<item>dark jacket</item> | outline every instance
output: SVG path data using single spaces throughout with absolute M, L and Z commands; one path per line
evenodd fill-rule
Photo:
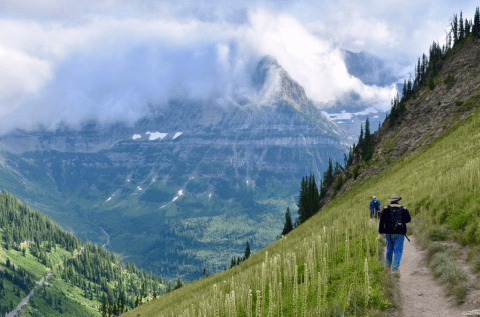
M 405 224 L 411 221 L 411 217 L 408 210 L 404 206 L 399 215 L 399 210 L 402 206 L 398 204 L 390 204 L 384 208 L 381 214 L 379 226 L 379 234 L 395 234 L 406 235 L 407 228 Z M 403 228 L 395 227 L 395 221 L 399 216 L 404 224 Z

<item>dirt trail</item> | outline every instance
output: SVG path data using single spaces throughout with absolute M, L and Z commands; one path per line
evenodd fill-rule
M 398 284 L 400 288 L 400 298 L 401 311 L 392 316 L 403 317 L 447 317 L 468 316 L 480 316 L 480 311 L 477 315 L 472 310 L 462 306 L 456 306 L 454 299 L 446 297 L 445 293 L 445 289 L 438 281 L 434 280 L 426 263 L 426 250 L 421 250 L 420 246 L 417 244 L 414 236 L 410 236 L 411 243 L 405 240 L 404 251 L 401 262 L 400 269 L 401 276 L 398 280 Z

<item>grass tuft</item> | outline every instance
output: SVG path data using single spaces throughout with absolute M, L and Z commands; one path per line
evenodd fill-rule
M 447 240 L 449 233 L 450 235 L 450 230 L 447 229 L 443 227 L 434 227 L 436 228 L 431 228 L 429 232 L 429 239 L 433 241 L 443 241 Z
M 455 298 L 458 305 L 462 304 L 465 300 L 468 290 L 468 286 L 467 282 L 468 278 L 466 274 L 457 266 L 456 262 L 452 257 L 452 253 L 450 249 L 438 243 L 433 243 L 427 253 L 430 258 L 429 264 L 432 269 L 434 277 L 439 279 L 444 284 L 447 286 L 447 295 L 453 295 Z

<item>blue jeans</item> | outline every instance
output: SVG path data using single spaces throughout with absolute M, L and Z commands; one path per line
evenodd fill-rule
M 396 234 L 386 234 L 386 242 L 387 246 L 386 255 L 385 266 L 390 267 L 391 265 L 392 270 L 398 270 L 400 263 L 403 251 L 404 240 L 405 236 Z

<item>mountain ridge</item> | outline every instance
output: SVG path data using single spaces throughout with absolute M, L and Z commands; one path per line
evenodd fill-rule
M 276 61 L 267 57 L 259 64 L 256 92 L 250 101 L 234 97 L 237 103 L 226 106 L 219 102 L 201 102 L 197 100 L 172 100 L 167 107 L 155 109 L 155 116 L 143 119 L 133 126 L 120 124 L 111 127 L 90 123 L 81 131 L 69 129 L 25 133 L 25 142 L 17 135 L 1 137 L 0 142 L 16 149 L 16 153 L 3 152 L 4 165 L 0 167 L 0 184 L 36 208 L 41 208 L 56 221 L 82 239 L 94 241 L 100 245 L 108 243 L 109 250 L 122 253 L 139 266 L 171 279 L 179 277 L 189 280 L 199 277 L 205 267 L 210 273 L 221 269 L 230 259 L 232 254 L 242 251 L 247 240 L 252 244 L 252 250 L 258 250 L 275 239 L 282 225 L 284 211 L 287 207 L 294 208 L 297 185 L 296 180 L 311 171 L 320 174 L 328 165 L 328 158 L 342 159 L 350 141 L 349 135 L 321 113 L 308 99 L 303 88 L 291 79 Z M 267 104 L 256 104 L 255 100 L 268 100 Z

